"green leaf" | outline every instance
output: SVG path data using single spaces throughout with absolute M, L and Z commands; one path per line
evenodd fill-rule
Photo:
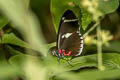
M 119 0 L 98 0 L 98 9 L 102 12 L 104 13 L 102 14 L 106 14 L 114 12 L 118 7 L 119 5 Z M 83 8 L 81 4 L 82 1 L 80 0 L 75 0 L 75 3 L 81 7 Z M 88 5 L 90 4 L 89 2 Z M 86 0 L 86 2 L 87 2 L 87 1 Z M 87 8 L 86 7 L 86 9 L 87 9 Z
M 97 54 L 93 54 L 93 55 L 82 56 L 77 58 L 72 59 L 70 62 L 71 65 L 70 65 L 67 63 L 65 64 L 68 69 L 72 70 L 76 70 L 80 68 L 87 67 L 97 67 Z M 106 66 L 107 69 L 116 68 L 120 68 L 120 62 L 119 64 L 120 60 L 120 54 L 114 53 L 103 53 L 103 62 L 104 64 L 102 65 Z
M 14 33 L 9 33 L 11 34 L 4 34 L 2 38 L 2 44 L 10 44 L 22 47 L 35 50 L 40 51 L 39 49 L 33 47 L 26 42 L 17 37 Z
M 81 1 L 79 0 L 74 0 L 75 4 L 78 5 L 81 11 L 81 17 L 82 15 L 81 20 L 81 24 L 83 29 L 85 30 L 92 21 L 93 19 L 92 20 L 92 15 L 85 9 L 84 8 L 81 4 Z
M 70 70 L 76 70 L 80 68 L 83 68 L 83 67 L 97 67 L 97 59 L 96 59 L 96 54 L 95 55 L 81 56 L 82 57 L 75 58 L 70 61 L 69 62 L 71 65 L 68 64 L 68 63 L 65 64 L 68 69 L 70 69 Z M 72 66 L 71 66 L 72 65 Z
M 25 55 L 16 55 L 14 56 L 9 59 L 9 63 L 12 65 L 17 66 L 19 65 L 19 67 L 22 67 L 24 63 L 25 61 L 26 63 L 26 59 Z
M 47 44 L 47 46 L 49 49 L 56 46 L 56 42 L 52 42 L 54 43 Z
M 105 14 L 112 13 L 113 12 L 118 8 L 119 4 L 119 0 L 99 0 L 99 7 L 100 11 L 104 13 Z
M 112 13 L 113 12 L 118 8 L 119 4 L 119 0 L 98 0 L 98 9 L 104 14 Z M 85 30 L 92 21 L 93 20 L 92 16 L 88 11 L 87 13 L 87 8 L 84 8 L 82 5 L 82 1 L 80 0 L 74 0 L 75 4 L 79 6 L 81 10 L 82 19 L 81 20 L 81 24 L 83 29 Z
M 55 27 L 56 33 L 58 30 L 60 21 L 62 16 L 66 10 L 72 10 L 76 15 L 79 19 L 80 21 L 80 14 L 81 16 L 80 12 L 80 8 L 74 4 L 74 0 L 64 0 L 66 1 L 58 0 L 51 0 L 51 11 L 53 19 L 53 22 Z
M 92 21 L 93 19 L 92 20 L 92 15 L 84 9 L 85 8 L 81 5 L 81 1 L 79 0 L 67 0 L 63 1 L 59 0 L 55 1 L 57 0 L 52 0 L 51 3 L 51 10 L 53 17 L 53 22 L 57 33 L 59 25 L 61 18 L 63 14 L 66 10 L 71 9 L 74 13 L 75 11 L 75 13 L 79 19 L 80 24 L 81 23 L 80 25 L 82 25 L 82 28 L 85 30 Z M 98 2 L 99 6 L 99 10 L 105 14 L 107 14 L 113 12 L 118 8 L 119 4 L 119 0 L 99 0 L 99 4 Z M 74 5 L 72 6 L 68 5 L 69 3 L 73 3 Z M 79 9 L 78 7 L 79 5 Z
M 2 16 L 0 16 L 0 30 L 5 26 L 8 24 L 9 20 Z
M 77 76 L 80 76 L 78 77 L 83 79 L 81 80 L 96 80 L 109 79 L 107 80 L 111 79 L 114 79 L 118 77 L 119 75 L 120 77 L 120 69 L 116 69 L 112 70 L 106 70 L 104 71 L 92 70 L 80 73 L 79 72 Z M 117 74 L 116 75 L 116 73 L 117 73 Z M 86 78 L 86 76 L 87 76 L 87 77 Z
M 23 41 L 17 37 L 16 36 L 14 33 L 9 33 L 11 34 L 4 34 L 4 36 L 2 38 L 2 44 L 10 44 L 20 46 L 20 47 L 31 48 L 31 46 L 27 43 Z
M 10 44 L 22 47 L 31 49 L 39 51 L 41 50 L 34 48 L 30 45 L 16 36 L 14 33 L 9 33 L 11 34 L 4 34 L 2 38 L 2 44 Z M 46 48 L 47 46 L 50 50 L 50 48 L 56 46 L 56 42 L 54 42 L 50 44 L 46 44 Z M 9 52 L 15 52 L 15 55 L 17 52 L 17 54 L 21 54 L 21 53 L 14 50 L 9 46 L 8 45 L 8 49 L 11 51 Z M 14 54 L 14 53 L 13 53 L 13 54 Z
M 11 55 L 22 55 L 25 54 L 21 52 L 12 48 L 11 46 L 6 46 L 7 49 Z
M 81 25 L 84 30 L 85 30 L 92 21 L 92 17 L 90 13 L 89 13 L 82 7 L 80 3 L 82 1 L 78 0 L 67 0 L 63 1 L 59 0 L 55 1 L 57 0 L 52 0 L 51 3 L 51 10 L 53 17 L 53 22 L 57 33 L 59 25 L 59 24 L 62 16 L 65 11 L 69 9 L 73 11 L 78 18 L 79 19 L 80 27 Z M 71 5 L 68 4 L 71 3 Z M 62 4 L 59 4 L 60 3 Z
M 63 79 L 68 80 L 108 80 L 113 79 L 114 80 L 119 79 L 120 73 L 120 69 L 115 69 L 111 70 L 107 70 L 103 71 L 97 70 L 90 70 L 88 72 L 88 70 L 75 73 L 77 74 L 73 73 L 66 73 L 68 72 L 60 74 L 55 77 L 55 80 L 59 80 Z
M 86 10 L 81 8 L 82 18 L 81 22 L 83 30 L 84 29 L 85 30 L 92 21 L 93 19 L 92 20 L 92 15 L 86 11 Z

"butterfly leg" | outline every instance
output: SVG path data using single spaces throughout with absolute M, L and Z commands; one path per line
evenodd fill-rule
M 72 63 L 71 65 L 68 58 L 66 56 L 66 60 L 68 64 L 72 67 L 73 67 Z
M 62 57 L 63 56 L 59 53 L 58 52 L 57 59 L 57 60 L 60 65 L 60 60 Z
M 61 58 L 57 57 L 58 64 L 60 64 L 60 59 Z

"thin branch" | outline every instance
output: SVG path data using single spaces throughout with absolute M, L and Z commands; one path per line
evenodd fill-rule
M 99 25 L 99 21 L 97 22 L 86 32 L 83 36 L 83 38 L 87 36 L 90 32 L 94 30 L 96 26 L 97 27 Z

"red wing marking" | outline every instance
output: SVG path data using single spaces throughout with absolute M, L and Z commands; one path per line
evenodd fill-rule
M 67 54 L 64 49 L 61 50 L 57 50 L 57 52 L 64 55 L 65 56 L 70 56 L 72 52 L 70 50 Z

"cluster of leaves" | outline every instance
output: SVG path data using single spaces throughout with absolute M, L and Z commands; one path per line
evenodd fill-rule
M 90 55 L 82 56 L 75 58 L 70 61 L 71 66 L 67 62 L 63 64 L 57 64 L 57 59 L 50 56 L 46 57 L 47 52 L 46 48 L 50 48 L 56 45 L 55 44 L 55 43 L 45 45 L 44 42 L 42 35 L 40 35 L 40 39 L 39 40 L 37 30 L 34 30 L 35 27 L 38 27 L 37 19 L 33 17 L 33 13 L 27 8 L 28 6 L 29 0 L 23 1 L 17 0 L 19 1 L 13 0 L 9 3 L 7 2 L 10 0 L 0 0 L 0 8 L 3 13 L 3 14 L 7 16 L 7 18 L 0 16 L 0 39 L 1 37 L 0 44 L 0 79 L 3 79 L 2 80 L 7 78 L 9 80 L 9 78 L 14 79 L 19 79 L 18 77 L 29 80 L 46 80 L 44 79 L 59 80 L 63 79 L 70 80 L 87 80 L 108 79 L 112 79 L 119 78 L 120 74 L 120 45 L 119 47 L 120 41 L 115 42 L 111 43 L 109 47 L 106 47 L 102 50 L 107 51 L 107 53 L 103 53 L 103 65 L 105 66 L 105 70 L 103 71 L 98 70 L 97 53 L 95 54 Z M 66 1 L 58 0 L 51 0 L 51 12 L 53 16 L 53 23 L 57 33 L 58 29 L 61 18 L 64 12 L 69 9 L 73 11 L 79 19 L 79 23 L 80 22 L 83 29 L 84 29 L 85 31 L 88 26 L 93 20 L 91 15 L 82 5 L 82 1 L 80 0 L 64 0 Z M 99 9 L 104 15 L 110 13 L 115 12 L 119 5 L 119 0 L 98 0 L 99 2 Z M 14 28 L 18 30 L 19 30 L 22 35 L 23 35 L 24 39 L 28 41 L 29 43 L 26 42 L 18 37 L 14 32 L 8 33 L 6 30 L 6 25 L 11 22 L 10 21 L 15 24 L 10 26 L 16 27 Z M 41 54 L 41 56 L 35 56 L 34 52 L 42 53 Z M 30 32 L 28 31 L 28 27 L 25 26 L 29 26 Z M 94 46 L 90 48 L 95 50 Z M 19 48 L 21 49 L 15 49 L 17 48 L 15 47 Z M 25 49 L 27 49 L 27 50 L 25 53 Z M 26 53 L 30 53 L 28 54 L 24 54 Z M 30 13 L 29 15 L 27 14 Z

